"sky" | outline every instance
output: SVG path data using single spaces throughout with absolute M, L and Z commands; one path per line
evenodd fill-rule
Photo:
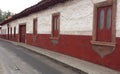
M 31 6 L 36 4 L 42 0 L 0 0 L 0 9 L 3 11 L 9 11 L 13 13 L 18 13 L 27 8 Z

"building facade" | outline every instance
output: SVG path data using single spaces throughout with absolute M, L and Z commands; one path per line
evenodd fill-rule
M 0 33 L 0 37 L 6 39 L 13 41 L 20 42 L 31 45 L 57 52 L 75 57 L 81 59 L 91 62 L 114 69 L 120 71 L 120 20 L 120 0 L 44 0 L 39 3 L 29 8 L 28 8 L 21 12 L 4 21 L 0 24 L 1 26 Z

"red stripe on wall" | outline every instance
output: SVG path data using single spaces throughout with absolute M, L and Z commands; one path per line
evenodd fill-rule
M 68 55 L 81 59 L 92 62 L 98 64 L 108 67 L 113 69 L 118 70 L 120 71 L 120 38 L 116 38 L 117 44 L 115 51 L 111 54 L 106 56 L 103 58 L 100 57 L 96 52 L 92 50 L 92 46 L 90 42 L 92 39 L 92 37 L 90 36 L 85 36 L 69 35 L 61 35 L 59 41 L 60 42 L 56 45 L 52 43 L 51 38 L 50 40 L 51 35 L 47 34 L 40 34 L 36 36 L 34 36 L 31 34 L 27 34 L 26 37 L 26 43 L 31 45 L 43 48 L 57 52 Z M 17 35 L 16 37 L 18 38 L 19 36 Z M 19 39 L 14 40 L 16 41 Z
M 37 40 L 35 41 L 33 41 L 32 37 L 34 37 L 30 34 L 28 35 L 27 36 L 27 43 L 31 45 L 33 45 L 39 47 L 45 48 L 53 51 L 59 52 L 63 54 L 69 55 L 74 57 L 88 61 L 98 64 L 114 69 L 119 70 L 120 72 L 120 49 L 119 51 L 120 47 L 120 38 L 117 38 L 117 47 L 115 51 L 116 52 L 114 52 L 111 54 L 103 58 L 100 57 L 97 53 L 92 50 L 92 46 L 90 42 L 92 39 L 92 37 L 90 36 L 83 36 L 67 35 L 61 35 L 59 41 L 60 42 L 56 45 L 54 45 L 51 41 L 50 37 L 51 35 L 44 34 L 38 35 Z

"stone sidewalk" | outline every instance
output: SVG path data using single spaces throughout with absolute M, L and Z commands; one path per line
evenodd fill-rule
M 55 52 L 45 49 L 40 48 L 25 44 L 11 41 L 5 40 L 12 43 L 13 43 L 13 44 L 22 46 L 29 49 L 30 50 L 31 50 L 38 53 L 46 56 L 60 62 L 70 66 L 76 69 L 82 70 L 83 71 L 89 74 L 120 74 L 120 72 L 115 70 L 113 70 L 109 68 L 99 65 L 92 63 L 82 60 L 72 57 L 62 54 Z
M 5 73 L 3 69 L 3 65 L 0 61 L 0 74 L 5 74 Z

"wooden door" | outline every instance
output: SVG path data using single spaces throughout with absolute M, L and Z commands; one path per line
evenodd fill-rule
M 20 36 L 19 34 L 20 38 L 20 42 L 25 43 L 26 30 L 26 25 L 20 25 L 19 30 L 19 32 Z
M 98 19 L 97 28 L 97 35 L 96 33 L 97 37 L 97 41 L 110 42 L 111 42 L 112 38 L 112 6 L 106 6 L 108 7 L 104 7 L 98 8 L 97 14 L 98 12 L 98 16 L 97 21 Z

